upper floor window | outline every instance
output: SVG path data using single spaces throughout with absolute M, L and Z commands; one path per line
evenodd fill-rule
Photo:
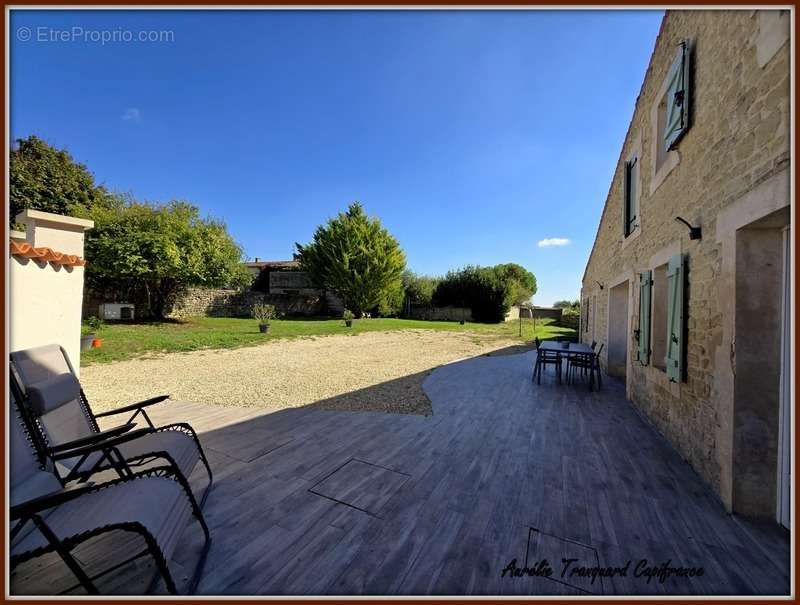
M 679 163 L 678 153 L 674 151 L 689 128 L 691 120 L 691 43 L 685 39 L 679 45 L 666 76 L 654 100 L 651 110 L 652 137 L 651 141 L 652 167 L 649 192 L 651 196 L 666 177 Z

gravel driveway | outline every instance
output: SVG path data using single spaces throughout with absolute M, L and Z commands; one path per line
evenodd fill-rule
M 339 335 L 287 340 L 275 340 L 263 345 L 234 349 L 165 354 L 159 357 L 85 366 L 81 370 L 81 382 L 96 412 L 168 392 L 176 400 L 230 406 L 253 406 L 274 410 L 312 404 L 328 409 L 431 414 L 430 402 L 421 387 L 423 379 L 436 366 L 459 359 L 488 353 L 515 344 L 506 340 L 480 338 L 473 334 L 423 330 L 369 332 L 351 336 Z

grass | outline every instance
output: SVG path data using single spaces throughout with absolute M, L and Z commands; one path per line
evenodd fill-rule
M 473 334 L 478 339 L 510 339 L 522 342 L 533 340 L 535 335 L 541 339 L 575 336 L 575 330 L 554 325 L 553 320 L 536 320 L 536 330 L 531 320 L 523 320 L 523 336 L 519 336 L 519 320 L 497 324 L 466 323 L 463 327 L 457 322 L 431 321 L 385 318 L 354 320 L 352 328 L 346 328 L 342 319 L 285 319 L 272 321 L 270 334 L 260 334 L 257 320 L 232 318 L 202 317 L 179 322 L 107 323 L 97 333 L 97 337 L 103 340 L 102 347 L 82 352 L 80 364 L 105 363 L 161 353 L 215 349 L 222 349 L 261 344 L 276 339 L 322 336 L 338 334 L 351 335 L 372 331 L 388 331 L 410 329 L 438 330 Z

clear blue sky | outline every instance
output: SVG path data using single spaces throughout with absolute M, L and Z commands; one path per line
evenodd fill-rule
M 540 284 L 535 304 L 549 304 L 560 298 L 576 298 L 610 181 L 662 18 L 662 11 L 13 11 L 11 23 L 11 133 L 14 138 L 35 134 L 73 154 L 108 187 L 150 201 L 189 199 L 206 213 L 224 219 L 249 258 L 290 259 L 294 242 L 308 242 L 315 227 L 357 199 L 400 240 L 413 271 L 435 275 L 466 264 L 520 263 L 535 273 Z M 164 42 L 100 42 L 103 36 L 135 36 L 151 30 L 173 32 Z M 567 245 L 539 247 L 540 240 L 568 239 Z

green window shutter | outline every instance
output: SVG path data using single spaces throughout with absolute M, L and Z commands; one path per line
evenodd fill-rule
M 634 157 L 632 160 L 625 162 L 624 169 L 624 187 L 623 210 L 623 231 L 625 238 L 632 233 L 636 225 L 638 219 L 636 209 L 636 186 L 637 182 L 636 173 L 636 167 L 638 159 Z
M 667 377 L 673 382 L 680 382 L 683 377 L 683 343 L 684 336 L 683 332 L 684 298 L 684 265 L 683 256 L 679 254 L 670 259 L 667 271 L 667 352 L 665 359 Z
M 668 73 L 667 79 L 666 102 L 666 125 L 663 135 L 665 148 L 671 151 L 689 127 L 690 81 L 689 67 L 690 63 L 690 51 L 688 42 L 684 41 L 680 46 L 676 57 Z
M 646 271 L 640 274 L 640 295 L 639 318 L 639 343 L 638 360 L 644 365 L 649 364 L 650 346 L 650 321 L 652 280 L 650 271 Z
M 623 202 L 623 234 L 626 238 L 630 233 L 629 227 L 630 223 L 630 189 L 631 183 L 630 162 L 626 161 L 624 165 L 624 179 Z

